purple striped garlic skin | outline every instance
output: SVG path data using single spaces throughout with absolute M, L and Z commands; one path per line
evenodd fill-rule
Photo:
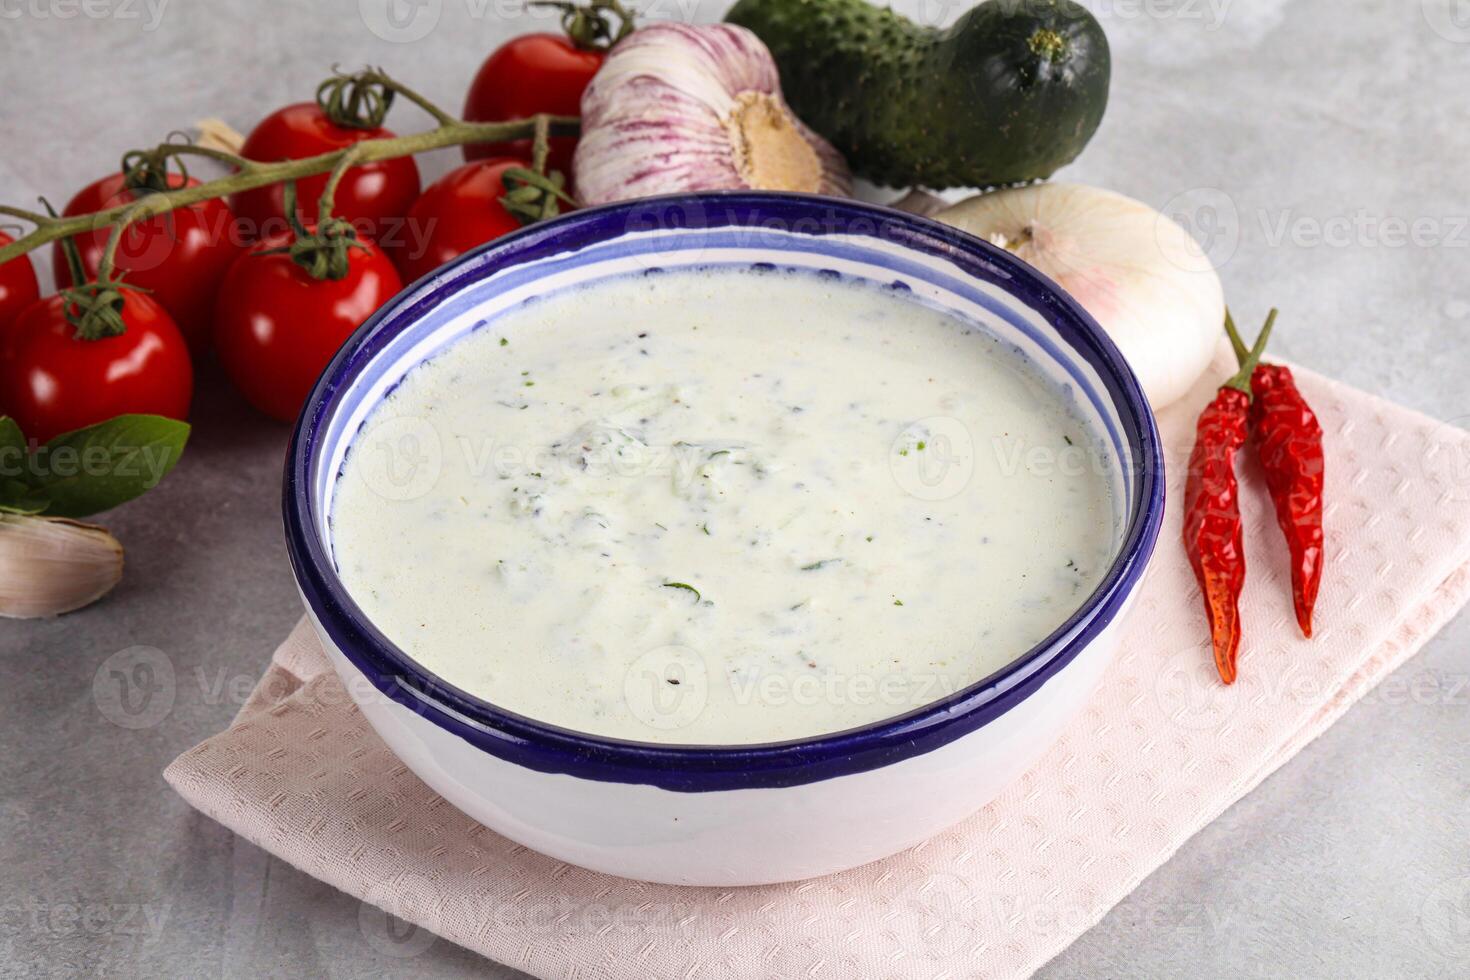
M 699 191 L 745 189 L 802 191 L 842 196 L 850 194 L 850 177 L 845 161 L 834 148 L 795 117 L 781 96 L 777 69 L 765 45 L 748 29 L 727 24 L 699 25 L 660 22 L 638 30 L 616 45 L 586 90 L 581 101 L 582 129 L 574 159 L 575 184 L 580 203 L 591 205 L 662 194 Z

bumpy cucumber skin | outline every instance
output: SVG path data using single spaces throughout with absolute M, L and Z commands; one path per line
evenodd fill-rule
M 1110 75 L 1110 54 L 1104 31 L 1088 11 L 1072 0 L 986 0 L 944 31 L 924 27 L 864 0 L 739 0 L 726 19 L 751 30 L 769 46 L 779 68 L 784 95 L 798 116 L 842 151 L 854 172 L 885 185 L 935 187 L 1002 185 L 1046 177 L 1078 155 L 1096 131 L 1106 106 Z

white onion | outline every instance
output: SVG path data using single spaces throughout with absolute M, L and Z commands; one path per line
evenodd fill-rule
M 962 202 L 935 215 L 936 219 L 1005 247 L 1055 281 L 1098 321 L 1126 357 L 1156 411 L 1182 396 L 1207 368 L 1221 338 L 1225 305 L 1220 279 L 1200 247 L 1182 227 L 1146 204 L 1110 191 L 1081 185 L 1049 183 L 988 193 Z

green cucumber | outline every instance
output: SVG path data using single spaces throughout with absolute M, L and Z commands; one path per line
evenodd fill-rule
M 1098 21 L 1074 0 L 989 0 L 971 9 L 948 29 L 926 28 L 863 0 L 739 0 L 726 19 L 751 30 L 769 47 L 779 68 L 784 95 L 798 117 L 836 145 L 855 173 L 892 186 L 993 186 L 1045 178 L 1079 154 L 1099 126 L 1106 105 L 1110 73 L 1109 46 Z

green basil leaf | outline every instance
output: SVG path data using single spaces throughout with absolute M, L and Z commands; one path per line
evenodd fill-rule
M 20 428 L 12 417 L 0 415 L 0 453 L 12 449 L 26 450 L 27 446 L 26 440 Z M 9 458 L 0 458 L 0 465 L 9 464 Z M 10 475 L 7 468 L 6 475 Z
M 151 489 L 173 468 L 182 452 L 191 428 L 185 423 L 155 415 L 123 415 L 104 422 L 58 436 L 34 452 L 32 486 L 50 499 L 45 514 L 72 518 L 83 517 L 115 507 Z
M 24 436 L 16 422 L 8 416 L 0 416 L 0 512 L 14 514 L 35 514 L 45 510 L 50 498 L 31 487 L 28 478 L 29 474 L 27 444 Z
M 49 497 L 21 482 L 7 479 L 0 481 L 0 513 L 20 515 L 33 515 L 43 513 L 50 504 Z

